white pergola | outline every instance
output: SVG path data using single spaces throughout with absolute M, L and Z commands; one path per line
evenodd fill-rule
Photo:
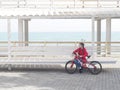
M 42 11 L 38 9 L 13 9 L 15 10 L 7 9 L 2 9 L 2 13 L 1 11 L 0 14 L 1 19 L 8 19 L 8 53 L 9 51 L 8 55 L 10 59 L 11 54 L 10 56 L 11 48 L 11 38 L 10 40 L 11 32 L 11 21 L 9 20 L 14 19 L 18 19 L 18 36 L 19 36 L 18 38 L 20 42 L 23 42 L 23 27 L 25 30 L 25 42 L 28 42 L 28 21 L 30 21 L 32 19 L 80 19 L 82 18 L 87 19 L 91 19 L 92 37 L 91 35 L 92 39 L 92 46 L 94 50 L 95 33 L 95 21 L 97 21 L 97 41 L 100 42 L 101 42 L 101 19 L 106 19 L 106 30 L 107 34 L 106 38 L 106 42 L 110 42 L 111 40 L 111 18 L 119 18 L 120 16 L 120 9 L 99 9 L 95 8 L 97 9 L 85 9 L 69 10 L 62 10 L 50 11 L 48 10 Z M 24 20 L 24 24 L 23 26 L 23 22 Z M 101 45 L 99 44 L 98 44 L 99 46 Z
M 11 57 L 11 19 L 18 19 L 18 38 L 20 42 L 23 42 L 23 27 L 25 31 L 25 42 L 28 42 L 28 31 L 29 33 L 28 26 L 28 21 L 30 21 L 32 19 L 91 19 L 92 36 L 92 47 L 94 51 L 95 33 L 95 21 L 97 21 L 97 42 L 101 42 L 101 21 L 102 19 L 106 19 L 106 33 L 107 31 L 106 38 L 106 42 L 111 42 L 111 18 L 120 18 L 120 7 L 119 9 L 120 3 L 119 5 L 120 0 L 81 0 L 80 2 L 76 0 L 72 0 L 65 2 L 62 0 L 61 1 L 57 0 L 53 1 L 54 0 L 49 0 L 41 2 L 41 0 L 30 0 L 32 1 L 26 0 L 10 0 L 12 1 L 6 0 L 1 0 L 0 3 L 0 18 L 3 19 L 8 19 L 7 23 L 8 33 L 8 59 L 12 58 Z M 86 4 L 86 2 L 95 3 L 94 5 L 92 4 Z M 40 5 L 46 6 L 46 8 L 40 7 Z M 108 2 L 109 4 L 104 5 L 104 2 Z M 61 5 L 59 8 L 58 5 Z M 92 5 L 93 7 L 89 6 Z M 97 45 L 100 46 L 100 44 Z M 21 43 L 20 46 L 22 45 Z M 28 45 L 27 43 L 26 46 Z M 111 6 L 112 4 L 112 8 Z

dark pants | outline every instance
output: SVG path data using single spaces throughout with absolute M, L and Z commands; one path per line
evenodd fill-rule
M 77 66 L 78 68 L 82 66 L 81 65 L 80 61 L 75 59 L 74 62 Z

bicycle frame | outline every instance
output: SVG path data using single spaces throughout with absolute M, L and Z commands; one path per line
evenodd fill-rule
M 88 69 L 88 68 L 87 64 L 90 65 L 94 66 L 92 67 L 96 69 L 96 66 L 92 64 L 91 65 L 89 61 L 86 62 L 86 63 L 82 63 L 82 65 L 81 66 L 86 69 Z M 71 60 L 73 61 L 70 67 L 71 69 L 75 63 L 74 62 L 75 59 Z

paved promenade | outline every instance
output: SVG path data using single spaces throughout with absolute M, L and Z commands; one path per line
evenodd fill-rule
M 86 72 L 85 72 L 81 74 L 77 73 L 70 75 L 72 74 L 67 74 L 64 69 L 64 68 L 58 65 L 56 66 L 42 66 L 41 64 L 41 69 L 14 69 L 11 71 L 4 70 L 0 70 L 0 90 L 119 90 L 120 88 L 120 68 L 104 68 L 102 73 L 98 75 L 91 75 L 90 73 Z

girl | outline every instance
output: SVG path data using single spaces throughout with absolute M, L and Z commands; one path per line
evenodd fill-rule
M 73 51 L 73 54 L 77 55 L 75 56 L 75 60 L 74 61 L 78 68 L 79 68 L 79 71 L 81 74 L 82 70 L 81 63 L 79 62 L 82 62 L 84 66 L 84 62 L 85 64 L 87 62 L 86 58 L 88 55 L 88 51 L 87 53 L 85 46 L 84 48 L 84 43 L 79 43 L 79 48 Z

